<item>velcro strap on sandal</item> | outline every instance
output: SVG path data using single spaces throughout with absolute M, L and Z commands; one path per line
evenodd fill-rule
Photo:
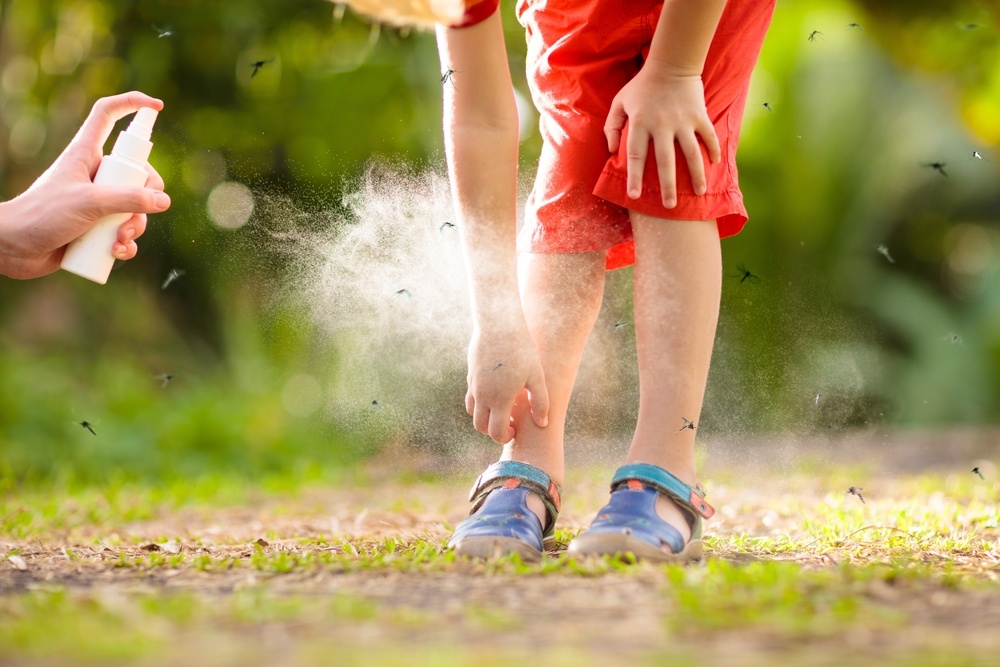
M 518 480 L 524 486 L 540 496 L 551 516 L 550 524 L 554 522 L 561 508 L 561 490 L 543 470 L 522 462 L 512 461 L 500 461 L 488 467 L 475 482 L 470 493 L 470 501 L 474 503 L 473 512 L 477 509 L 488 493 L 508 480 Z
M 714 508 L 704 500 L 703 492 L 700 487 L 692 487 L 686 484 L 664 469 L 651 464 L 639 463 L 625 464 L 617 470 L 612 480 L 611 486 L 612 492 L 620 485 L 630 480 L 636 480 L 653 487 L 689 507 L 703 518 L 709 518 L 715 514 Z

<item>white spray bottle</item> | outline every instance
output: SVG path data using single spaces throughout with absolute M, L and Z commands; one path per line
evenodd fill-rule
M 128 128 L 120 133 L 110 154 L 104 156 L 92 182 L 99 185 L 143 186 L 149 176 L 145 168 L 153 145 L 149 140 L 158 111 L 150 108 L 141 108 L 136 113 Z M 101 218 L 88 231 L 68 245 L 61 263 L 61 268 L 100 284 L 105 284 L 115 260 L 111 250 L 117 239 L 117 228 L 134 213 L 116 213 Z

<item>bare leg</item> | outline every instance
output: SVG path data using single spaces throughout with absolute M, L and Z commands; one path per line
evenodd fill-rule
M 640 401 L 637 425 L 626 462 L 643 462 L 663 467 L 691 486 L 696 480 L 694 453 L 695 429 L 684 428 L 685 418 L 695 425 L 699 422 L 719 312 L 722 276 L 720 241 L 715 221 L 683 221 L 665 220 L 633 212 L 631 216 L 636 248 L 634 279 L 634 303 L 640 390 Z M 661 495 L 657 505 L 658 514 L 688 538 L 690 530 L 684 516 L 674 503 Z
M 525 396 L 519 396 L 513 414 L 516 437 L 504 447 L 501 459 L 521 461 L 545 470 L 558 485 L 564 480 L 563 441 L 567 409 L 585 346 L 599 313 L 604 289 L 605 256 L 603 252 L 565 254 L 522 254 L 520 260 L 522 302 L 528 327 L 536 345 L 545 376 L 550 401 L 549 424 L 544 430 L 537 427 L 530 416 Z M 540 499 L 532 494 L 529 498 L 529 507 L 544 520 L 545 511 Z

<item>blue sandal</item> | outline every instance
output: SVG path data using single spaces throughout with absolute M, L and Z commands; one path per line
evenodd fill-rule
M 690 487 L 662 468 L 649 464 L 635 463 L 623 466 L 617 470 L 612 481 L 610 502 L 597 515 L 590 527 L 569 543 L 568 554 L 577 556 L 633 554 L 637 558 L 661 562 L 687 562 L 700 559 L 702 555 L 702 519 L 710 518 L 715 511 L 704 499 L 704 492 L 700 485 Z M 687 516 L 691 529 L 691 538 L 686 545 L 680 532 L 657 515 L 656 510 L 657 495 L 661 493 L 669 496 Z
M 478 558 L 489 558 L 517 552 L 524 561 L 540 561 L 544 549 L 555 547 L 554 526 L 561 504 L 560 489 L 543 470 L 527 464 L 513 461 L 500 461 L 490 466 L 476 481 L 470 494 L 473 505 L 471 515 L 457 526 L 448 546 L 460 555 Z M 527 505 L 528 494 L 533 492 L 540 496 L 547 510 L 547 520 L 544 527 Z

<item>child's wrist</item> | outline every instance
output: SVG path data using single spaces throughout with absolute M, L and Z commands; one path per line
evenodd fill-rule
M 643 65 L 643 69 L 649 69 L 659 77 L 679 79 L 687 79 L 696 78 L 700 79 L 703 69 L 703 65 L 679 63 L 666 59 L 650 56 Z

